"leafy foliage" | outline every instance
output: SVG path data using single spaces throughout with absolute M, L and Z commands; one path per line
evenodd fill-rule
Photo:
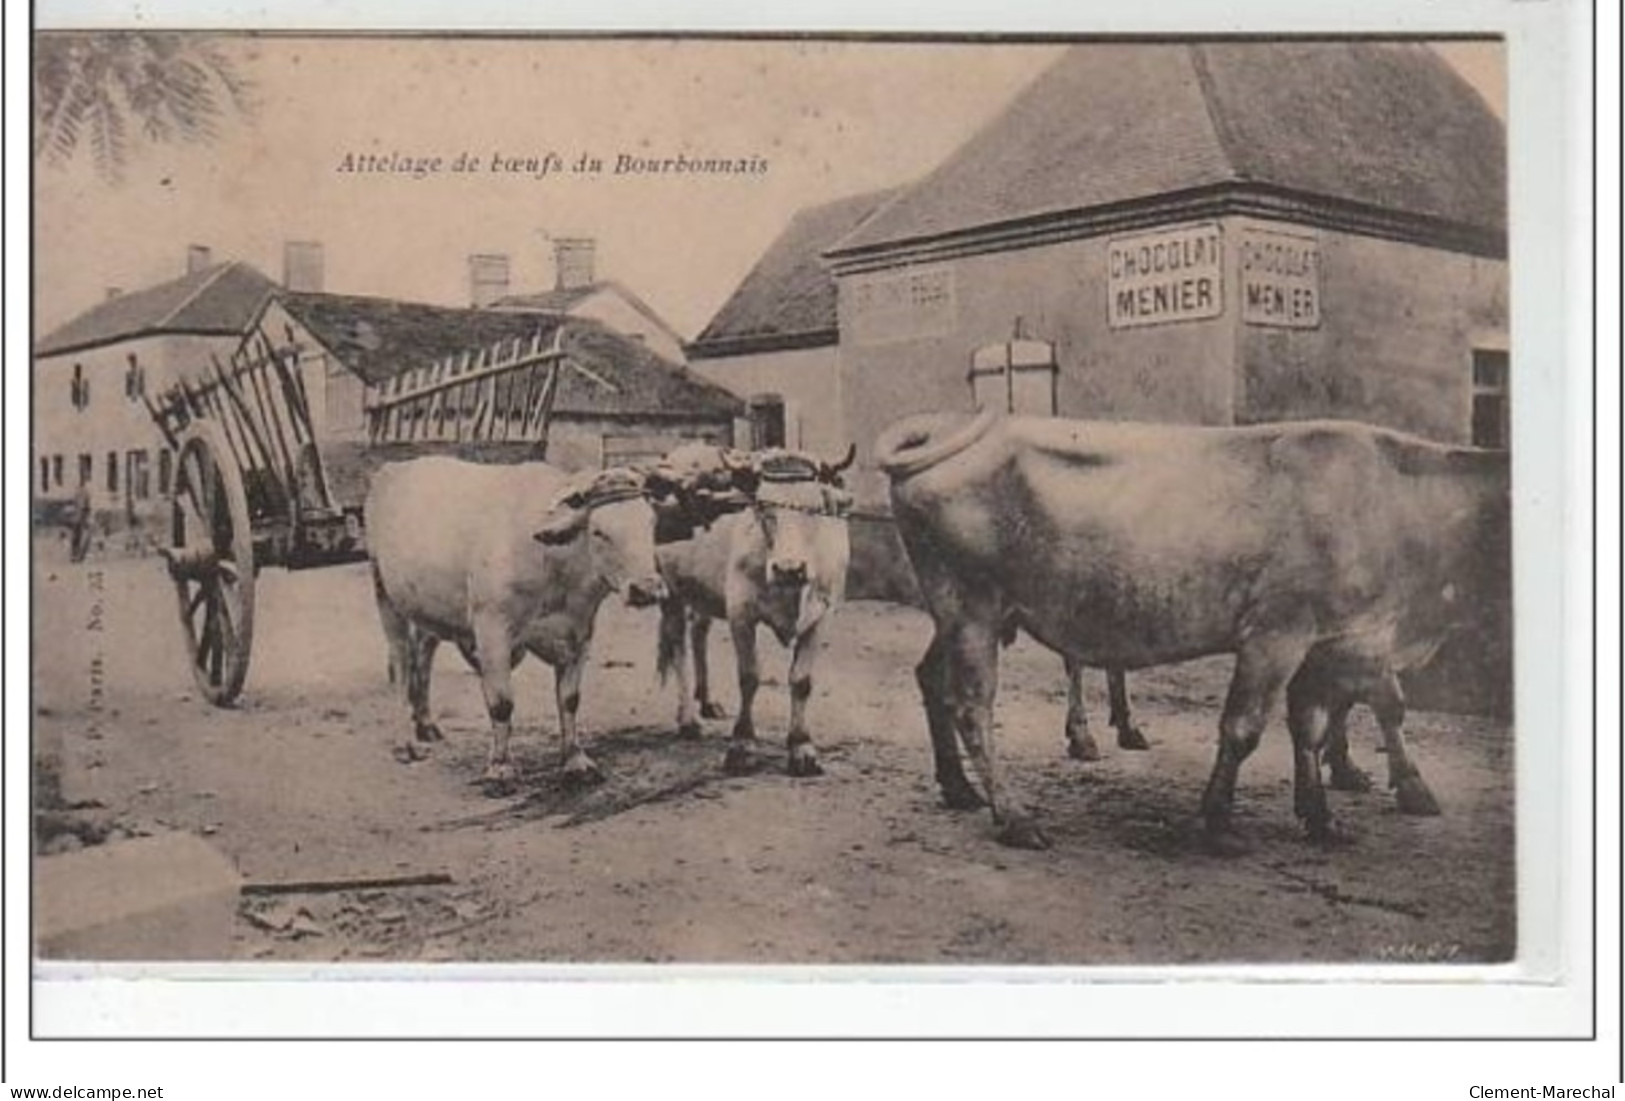
M 217 38 L 208 35 L 155 32 L 66 32 L 38 35 L 34 51 L 34 156 L 50 166 L 64 166 L 87 147 L 101 177 L 113 183 L 120 180 L 132 149 L 132 129 L 140 138 L 153 143 L 206 142 L 216 138 L 221 120 L 230 113 L 251 117 L 255 107 L 252 86 Z

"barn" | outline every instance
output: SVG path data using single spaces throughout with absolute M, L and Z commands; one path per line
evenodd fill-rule
M 1017 410 L 1077 417 L 1227 424 L 1326 416 L 1363 419 L 1454 442 L 1506 446 L 1508 359 L 1504 126 L 1476 92 L 1427 46 L 1419 43 L 1210 41 L 1076 45 L 938 167 L 902 191 L 823 253 L 837 286 L 839 423 L 858 443 L 862 463 L 882 426 L 905 413 L 993 402 Z M 871 470 L 856 481 L 860 497 L 873 505 L 884 499 L 884 481 Z

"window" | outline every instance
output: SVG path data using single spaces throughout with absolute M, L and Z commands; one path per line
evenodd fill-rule
M 109 451 L 106 457 L 106 480 L 108 493 L 117 493 L 119 486 L 119 457 L 117 452 Z
M 50 488 L 50 475 L 49 462 L 48 458 L 41 456 L 40 461 L 41 489 L 42 494 L 48 492 Z
M 83 365 L 75 362 L 70 387 L 70 402 L 77 411 L 84 411 L 88 406 L 90 398 L 90 382 L 84 375 Z
M 125 376 L 125 393 L 127 398 L 132 401 L 139 400 L 146 392 L 144 367 L 140 366 L 134 352 L 127 355 L 128 364 Z
M 752 432 L 751 446 L 757 449 L 784 447 L 786 443 L 786 413 L 784 400 L 780 394 L 753 395 L 747 406 Z
M 982 409 L 993 409 L 1016 414 L 1053 417 L 1057 411 L 1056 385 L 1058 372 L 1053 344 L 1027 339 L 1018 336 L 1007 342 L 987 345 L 974 352 L 969 376 L 975 407 Z
M 64 479 L 63 475 L 64 465 L 63 456 L 59 454 L 52 456 L 52 474 L 53 480 L 57 488 L 61 488 L 64 484 Z
M 1509 388 L 1509 353 L 1503 350 L 1475 349 L 1472 354 L 1471 403 L 1471 442 L 1475 447 L 1505 450 L 1510 443 Z
M 87 486 L 93 481 L 94 471 L 93 455 L 87 453 L 80 453 L 78 457 L 78 485 Z
M 130 495 L 136 500 L 147 500 L 151 495 L 148 451 L 143 449 L 128 451 L 126 458 L 126 482 Z
M 158 494 L 163 495 L 168 495 L 170 491 L 173 457 L 172 452 L 166 448 L 159 451 L 158 472 Z

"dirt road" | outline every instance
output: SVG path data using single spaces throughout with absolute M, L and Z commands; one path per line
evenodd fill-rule
M 261 574 L 252 670 L 240 706 L 219 711 L 197 698 L 185 670 L 172 592 L 156 559 L 70 565 L 48 547 L 35 564 L 35 752 L 60 758 L 64 797 L 112 835 L 170 827 L 202 833 L 254 882 L 450 872 L 451 885 L 245 899 L 235 951 L 240 959 L 784 962 L 1129 963 L 1410 959 L 1505 960 L 1515 951 L 1511 731 L 1488 721 L 1417 712 L 1408 727 L 1416 758 L 1446 811 L 1440 819 L 1401 817 L 1386 790 L 1375 725 L 1360 711 L 1350 734 L 1356 759 L 1378 779 L 1378 791 L 1332 798 L 1355 843 L 1329 852 L 1305 844 L 1292 813 L 1289 740 L 1278 722 L 1242 772 L 1236 815 L 1253 851 L 1232 859 L 1207 855 L 1196 836 L 1196 807 L 1209 767 L 1228 660 L 1198 662 L 1134 675 L 1129 687 L 1150 752 L 1118 751 L 1105 724 L 1104 677 L 1090 678 L 1090 705 L 1106 760 L 1086 765 L 1065 758 L 1061 731 L 1066 692 L 1059 660 L 1024 639 L 1006 653 L 998 714 L 1001 753 L 1055 843 L 1049 852 L 1010 851 L 994 843 L 987 813 L 954 813 L 939 805 L 912 668 L 929 637 L 929 619 L 911 608 L 855 602 L 837 612 L 808 713 L 828 774 L 796 781 L 783 774 L 784 655 L 768 642 L 757 722 L 765 741 L 757 773 L 730 779 L 720 771 L 727 721 L 710 722 L 700 743 L 673 738 L 674 698 L 654 680 L 654 613 L 606 605 L 584 691 L 582 729 L 609 782 L 584 794 L 560 789 L 550 672 L 530 661 L 517 674 L 516 752 L 525 777 L 517 796 L 492 801 L 473 785 L 484 759 L 486 721 L 477 682 L 451 649 L 441 650 L 434 705 L 448 740 L 429 761 L 403 766 L 388 752 L 406 717 L 385 683 L 384 648 L 364 567 Z M 714 678 L 730 711 L 736 698 L 727 643 L 713 638 Z

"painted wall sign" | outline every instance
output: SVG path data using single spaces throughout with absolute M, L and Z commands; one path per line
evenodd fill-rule
M 1172 228 L 1108 241 L 1108 321 L 1111 328 L 1137 327 L 1218 317 L 1223 313 L 1223 240 L 1219 226 L 1210 223 Z
M 1243 322 L 1252 325 L 1291 328 L 1316 328 L 1320 325 L 1321 305 L 1319 241 L 1317 237 L 1246 227 L 1240 236 L 1239 260 Z
M 954 290 L 952 269 L 939 266 L 865 275 L 851 281 L 848 296 L 842 304 L 849 335 L 857 344 L 880 344 L 940 335 L 951 329 L 954 316 Z

